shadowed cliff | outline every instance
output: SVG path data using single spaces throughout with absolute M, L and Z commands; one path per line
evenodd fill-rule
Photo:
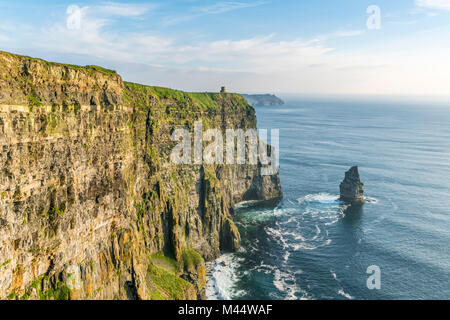
M 170 153 L 175 144 L 169 137 L 175 128 L 193 129 L 194 121 L 203 121 L 203 128 L 256 128 L 255 112 L 240 95 L 212 93 L 190 93 L 123 82 L 120 76 L 113 71 L 94 66 L 81 67 L 47 62 L 42 60 L 0 52 L 0 299 L 193 299 L 203 297 L 206 277 L 204 261 L 218 257 L 222 251 L 239 251 L 240 234 L 233 221 L 234 205 L 241 200 L 266 200 L 280 198 L 282 194 L 278 175 L 264 176 L 260 175 L 261 165 L 175 165 L 170 162 Z

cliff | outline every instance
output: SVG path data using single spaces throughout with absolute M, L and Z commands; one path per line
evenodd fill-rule
M 243 96 L 247 103 L 251 105 L 252 106 L 279 106 L 284 105 L 284 101 L 281 100 L 281 99 L 274 95 L 268 94 L 256 94 L 252 95 L 244 94 Z
M 255 112 L 239 94 L 190 93 L 123 82 L 120 76 L 113 71 L 94 66 L 81 67 L 47 62 L 42 60 L 0 52 L 0 299 L 194 299 L 204 297 L 205 275 L 205 261 L 218 257 L 222 251 L 239 251 L 240 234 L 233 221 L 234 204 L 244 200 L 267 200 L 282 197 L 279 176 L 261 176 L 261 165 L 175 165 L 170 160 L 170 152 L 175 144 L 170 138 L 172 130 L 181 127 L 192 129 L 195 121 L 203 121 L 203 128 L 256 128 Z

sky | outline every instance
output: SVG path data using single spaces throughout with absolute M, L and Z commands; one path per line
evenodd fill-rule
M 25 0 L 11 1 L 0 0 L 0 50 L 12 52 L 59 62 L 85 65 L 94 64 L 117 70 L 124 80 L 191 91 L 217 91 L 222 86 L 226 86 L 228 91 L 254 93 L 292 93 L 322 95 L 332 94 L 409 95 L 450 96 L 450 0 L 331 0 L 311 1 L 289 0 L 262 0 L 208 1 L 204 0 L 106 1 Z

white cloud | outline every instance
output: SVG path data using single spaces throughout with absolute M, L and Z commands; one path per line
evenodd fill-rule
M 82 60 L 84 64 L 90 64 L 94 61 L 118 69 L 125 79 L 181 89 L 199 91 L 215 90 L 222 85 L 226 85 L 231 91 L 244 92 L 298 92 L 318 94 L 331 93 L 424 93 L 428 94 L 448 92 L 447 84 L 450 80 L 450 67 L 446 54 L 437 55 L 424 44 L 419 49 L 403 48 L 401 53 L 398 48 L 385 48 L 376 52 L 345 53 L 324 45 L 323 40 L 317 39 L 310 40 L 294 39 L 287 41 L 278 40 L 275 34 L 260 36 L 237 40 L 193 41 L 188 45 L 182 43 L 180 39 L 150 32 L 133 32 L 113 33 L 107 28 L 109 21 L 88 12 L 79 30 L 69 30 L 63 21 L 41 30 L 25 27 L 8 33 L 12 39 L 26 36 L 26 42 L 33 49 L 67 55 L 76 55 L 97 58 Z M 331 33 L 343 36 L 357 35 L 357 32 Z
M 218 2 L 213 5 L 203 6 L 198 6 L 190 8 L 186 14 L 178 16 L 166 18 L 163 24 L 164 26 L 168 26 L 180 23 L 189 21 L 208 15 L 213 15 L 220 14 L 239 9 L 249 8 L 253 7 L 257 7 L 269 3 L 266 1 L 241 2 L 235 1 L 226 1 L 224 2 Z
M 244 2 L 229 1 L 227 2 L 219 2 L 213 5 L 200 7 L 195 7 L 190 10 L 195 11 L 202 13 L 200 14 L 219 14 L 238 9 L 254 7 L 262 5 L 267 3 L 267 1 Z
M 274 71 L 284 72 L 289 70 L 293 71 L 315 62 L 317 58 L 332 50 L 329 48 L 323 47 L 320 43 L 304 41 L 297 39 L 289 41 L 278 41 L 274 39 L 275 35 L 267 35 L 269 36 L 256 37 L 239 40 L 223 40 L 199 43 L 189 46 L 182 46 L 174 48 L 172 57 L 178 64 L 185 64 L 198 61 L 207 66 L 221 66 L 221 69 L 226 69 L 230 71 L 249 72 L 262 73 Z
M 68 29 L 64 14 L 60 20 L 47 27 L 39 29 L 30 25 L 4 22 L 0 26 L 0 34 L 8 34 L 9 40 L 0 38 L 0 45 L 4 48 L 31 48 L 24 54 L 31 55 L 35 52 L 50 52 L 61 57 L 79 56 L 78 64 L 98 64 L 119 69 L 125 79 L 164 86 L 197 91 L 216 90 L 221 85 L 226 85 L 231 91 L 329 93 L 432 93 L 448 92 L 447 85 L 450 81 L 450 67 L 445 48 L 435 48 L 432 35 L 416 36 L 410 46 L 403 42 L 378 48 L 373 52 L 361 49 L 340 51 L 326 45 L 328 38 L 363 36 L 363 30 L 338 30 L 314 39 L 294 38 L 282 41 L 276 34 L 263 35 L 239 39 L 224 39 L 205 41 L 202 37 L 187 39 L 149 31 L 136 32 L 109 28 L 116 17 L 122 18 L 126 16 L 132 19 L 148 12 L 149 8 L 136 10 L 132 6 L 121 15 L 103 2 L 104 10 L 95 10 L 91 7 L 83 7 L 82 21 L 79 29 Z M 438 30 L 432 34 L 441 35 Z
M 450 11 L 450 0 L 416 0 L 415 2 L 418 7 L 428 8 L 430 9 L 445 10 Z
M 365 32 L 364 30 L 339 30 L 326 34 L 320 35 L 316 38 L 320 41 L 325 41 L 329 39 L 336 38 L 356 37 L 357 36 L 363 35 Z
M 99 5 L 94 7 L 98 14 L 114 16 L 130 17 L 134 17 L 143 15 L 147 13 L 158 6 L 155 4 L 136 4 L 128 3 L 108 2 L 104 2 Z

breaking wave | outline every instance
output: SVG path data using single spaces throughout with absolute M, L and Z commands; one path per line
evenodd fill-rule
M 242 259 L 233 254 L 226 254 L 212 262 L 208 262 L 206 266 L 207 274 L 206 295 L 208 300 L 229 300 L 236 299 L 245 294 L 245 291 L 238 289 L 236 285 L 239 276 L 237 270 L 239 263 Z
M 208 299 L 218 299 L 225 300 L 245 298 L 248 293 L 245 288 L 240 287 L 239 282 L 250 274 L 259 277 L 263 275 L 272 281 L 273 290 L 269 295 L 275 299 L 314 299 L 313 295 L 309 292 L 306 277 L 299 265 L 295 263 L 297 253 L 308 253 L 330 245 L 332 241 L 330 236 L 331 228 L 345 217 L 346 204 L 339 200 L 339 195 L 325 193 L 307 194 L 297 199 L 285 199 L 275 208 L 266 208 L 258 206 L 253 203 L 241 203 L 236 208 L 238 213 L 235 220 L 244 235 L 241 254 L 227 254 L 214 261 L 207 264 L 207 272 L 208 278 L 206 292 Z M 336 293 L 348 299 L 353 298 L 350 294 L 346 293 L 334 271 L 331 272 L 336 285 Z M 253 230 L 258 230 L 258 237 L 254 236 L 245 239 L 245 233 Z M 251 268 L 247 262 L 245 268 L 240 268 L 243 261 L 251 259 L 254 264 Z M 265 243 L 269 243 L 276 253 L 268 250 Z M 377 199 L 369 198 L 368 203 L 376 203 Z

